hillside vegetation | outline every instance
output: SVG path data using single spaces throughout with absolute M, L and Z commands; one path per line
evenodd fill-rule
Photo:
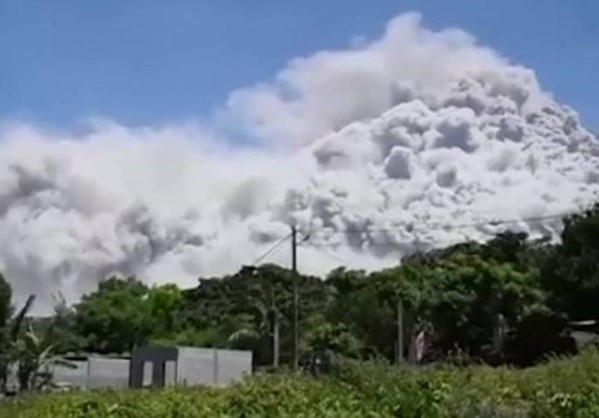
M 298 274 L 301 358 L 306 359 L 316 352 L 326 356 L 366 360 L 372 358 L 395 359 L 397 343 L 397 305 L 402 302 L 405 356 L 411 339 L 420 330 L 428 330 L 429 344 L 426 361 L 449 359 L 458 356 L 469 361 L 527 366 L 537 363 L 552 353 L 571 353 L 575 351 L 567 327 L 567 321 L 599 318 L 599 205 L 566 219 L 560 245 L 531 240 L 524 234 L 506 232 L 483 244 L 468 242 L 425 254 L 414 254 L 397 267 L 369 273 L 338 268 L 323 279 Z M 146 344 L 211 346 L 253 350 L 256 366 L 291 364 L 293 344 L 293 273 L 287 269 L 269 264 L 245 267 L 235 274 L 223 277 L 201 278 L 196 287 L 183 290 L 172 284 L 149 287 L 136 278 L 109 277 L 99 283 L 97 290 L 85 296 L 75 306 L 57 305 L 55 317 L 33 327 L 42 342 L 52 343 L 54 354 L 78 351 L 106 353 L 128 352 L 136 346 Z M 0 278 L 0 325 L 8 334 L 13 322 L 9 284 Z
M 27 397 L 12 403 L 0 404 L 0 416 L 27 418 L 123 418 L 268 417 L 401 417 L 409 418 L 528 417 L 599 417 L 599 352 L 589 351 L 573 359 L 554 361 L 548 364 L 523 370 L 513 370 L 480 366 L 459 369 L 451 367 L 410 370 L 378 364 L 345 365 L 331 375 L 320 378 L 287 374 L 256 376 L 239 385 L 223 389 L 198 388 L 137 391 L 74 393 Z
M 549 356 L 574 354 L 579 351 L 570 333 L 569 320 L 599 319 L 599 204 L 565 220 L 560 244 L 531 240 L 524 234 L 504 232 L 485 244 L 468 242 L 425 254 L 414 254 L 396 267 L 371 273 L 340 268 L 331 272 L 325 280 L 298 274 L 300 294 L 300 353 L 302 363 L 318 355 L 323 361 L 317 377 L 283 374 L 260 376 L 230 389 L 180 389 L 157 392 L 139 392 L 72 394 L 30 398 L 22 393 L 17 403 L 4 405 L 0 416 L 105 417 L 265 416 L 294 415 L 305 408 L 307 416 L 363 416 L 368 411 L 385 416 L 596 416 L 599 355 L 593 350 L 577 358 L 543 365 Z M 0 276 L 0 385 L 5 389 L 8 362 L 19 360 L 18 376 L 21 392 L 36 391 L 50 386 L 51 380 L 44 367 L 60 361 L 60 355 L 69 352 L 123 353 L 144 344 L 209 346 L 253 350 L 255 366 L 279 369 L 290 366 L 293 358 L 292 309 L 293 272 L 274 265 L 246 266 L 237 273 L 226 277 L 200 279 L 196 287 L 183 290 L 172 284 L 149 287 L 136 278 L 110 277 L 100 282 L 97 289 L 73 306 L 59 304 L 53 317 L 38 323 L 24 320 L 33 299 L 15 315 L 9 283 Z M 380 365 L 395 362 L 398 339 L 397 306 L 403 305 L 404 358 L 414 334 L 426 329 L 429 337 L 427 351 L 417 372 Z M 509 370 L 501 367 L 519 368 L 540 365 L 529 369 Z

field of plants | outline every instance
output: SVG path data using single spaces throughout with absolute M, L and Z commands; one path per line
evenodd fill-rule
M 52 317 L 34 321 L 26 316 L 34 301 L 33 294 L 19 310 L 15 310 L 10 283 L 0 275 L 0 393 L 7 388 L 9 363 L 17 363 L 18 397 L 0 402 L 0 417 L 48 418 L 155 417 L 359 417 L 599 417 L 599 351 L 585 351 L 577 356 L 546 362 L 547 355 L 577 354 L 582 346 L 571 331 L 579 322 L 599 318 L 599 202 L 591 208 L 565 219 L 560 243 L 530 239 L 526 234 L 505 232 L 485 243 L 468 242 L 406 258 L 397 267 L 371 272 L 335 269 L 324 279 L 294 273 L 277 265 L 243 266 L 238 273 L 222 277 L 200 278 L 197 287 L 182 289 L 172 284 L 150 287 L 135 277 L 108 277 L 72 307 L 61 301 Z M 142 345 L 213 347 L 252 350 L 255 366 L 277 372 L 256 376 L 235 387 L 50 394 L 42 394 L 52 386 L 51 365 L 63 362 L 65 353 L 126 353 Z M 319 378 L 283 372 L 294 359 L 293 306 L 295 283 L 299 289 L 299 351 L 304 360 L 323 354 L 323 359 L 345 359 Z M 383 364 L 395 360 L 399 338 L 403 338 L 403 358 L 418 334 L 427 336 L 420 367 L 398 367 Z M 398 316 L 405 333 L 398 333 Z M 464 365 L 485 364 L 498 367 Z
M 599 417 L 599 351 L 587 351 L 574 358 L 551 361 L 544 365 L 522 370 L 481 366 L 468 368 L 434 367 L 407 370 L 383 365 L 362 363 L 342 366 L 330 376 L 318 378 L 286 374 L 255 376 L 242 384 L 224 389 L 206 388 L 182 388 L 161 390 L 70 393 L 26 396 L 14 401 L 6 401 L 0 407 L 0 417 L 45 418 L 114 418 L 271 417 L 411 417 L 415 418 L 440 417 Z

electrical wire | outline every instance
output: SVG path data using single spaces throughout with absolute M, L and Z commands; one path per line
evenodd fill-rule
M 292 234 L 291 233 L 286 236 L 282 238 L 278 241 L 271 247 L 256 259 L 251 265 L 256 265 L 263 261 L 265 259 L 270 255 L 274 253 L 282 244 L 291 238 Z
M 311 245 L 307 248 L 316 249 L 317 249 L 319 253 L 323 254 L 345 266 L 352 264 L 350 263 L 346 260 L 334 254 L 319 246 Z
M 476 227 L 489 225 L 490 226 L 497 226 L 515 224 L 523 222 L 535 222 L 552 219 L 560 219 L 577 214 L 578 212 L 567 212 L 558 214 L 507 220 L 493 220 L 459 224 L 450 224 L 427 226 L 427 231 L 443 229 L 452 230 Z M 400 227 L 394 228 L 367 228 L 363 230 L 349 229 L 340 229 L 331 231 L 327 231 L 327 235 L 331 235 L 342 234 L 346 235 L 351 234 L 362 234 L 376 232 L 394 232 L 399 231 Z M 344 246 L 347 243 L 335 242 L 327 242 L 323 243 L 311 243 L 310 246 L 316 248 Z M 372 245 L 382 249 L 387 246 L 392 247 L 396 247 L 399 243 L 372 243 Z
M 579 211 L 541 216 L 516 219 L 482 221 L 469 223 L 457 224 L 434 225 L 426 227 L 428 231 L 432 230 L 447 229 L 452 230 L 484 226 L 497 226 L 515 224 L 523 222 L 535 222 L 553 219 L 560 219 L 577 214 Z M 327 231 L 327 235 L 344 234 L 359 234 L 377 232 L 394 232 L 399 231 L 400 227 L 394 228 L 368 228 L 361 230 L 348 228 L 331 231 Z M 307 245 L 311 248 L 317 248 L 323 253 L 339 262 L 347 264 L 347 262 L 329 252 L 324 251 L 323 248 L 328 247 L 335 247 L 345 245 L 346 243 L 335 242 L 315 243 L 311 242 Z M 292 232 L 278 241 L 271 247 L 256 259 L 251 265 L 257 265 L 280 248 L 283 243 L 287 241 L 292 237 Z M 395 247 L 399 244 L 390 242 L 388 243 L 371 243 L 378 248 L 391 247 Z M 316 231 L 313 230 L 306 234 L 300 245 L 309 241 Z
M 442 229 L 458 229 L 481 226 L 496 226 L 521 223 L 522 222 L 533 222 L 545 220 L 562 218 L 576 214 L 576 212 L 565 213 L 535 217 L 506 220 L 493 220 L 459 224 L 450 224 L 431 226 L 427 227 L 427 230 Z M 326 231 L 330 234 L 351 234 L 355 233 L 358 234 L 372 232 L 393 232 L 399 230 L 400 226 L 393 228 L 366 228 L 362 230 L 348 228 L 331 231 Z

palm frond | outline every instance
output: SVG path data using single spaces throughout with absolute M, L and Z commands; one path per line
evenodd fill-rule
M 35 295 L 30 295 L 24 305 L 18 313 L 13 322 L 11 330 L 11 339 L 14 341 L 17 337 L 20 331 L 26 316 L 29 312 L 32 307 L 35 300 Z
M 248 338 L 259 338 L 259 333 L 252 329 L 244 328 L 236 331 L 229 336 L 228 339 L 229 342 L 235 342 L 241 340 L 239 339 Z

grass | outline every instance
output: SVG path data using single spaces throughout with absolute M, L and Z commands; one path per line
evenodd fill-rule
M 137 418 L 254 417 L 403 417 L 411 418 L 524 417 L 574 417 L 578 418 L 599 417 L 599 352 L 592 350 L 571 359 L 555 359 L 544 365 L 524 370 L 515 370 L 480 366 L 460 369 L 448 367 L 410 370 L 376 364 L 356 364 L 344 366 L 333 376 L 318 379 L 291 374 L 255 376 L 244 383 L 223 389 L 209 388 L 177 388 L 161 390 L 142 390 L 79 392 L 45 395 L 31 395 L 0 404 L 0 417 L 46 418 Z

